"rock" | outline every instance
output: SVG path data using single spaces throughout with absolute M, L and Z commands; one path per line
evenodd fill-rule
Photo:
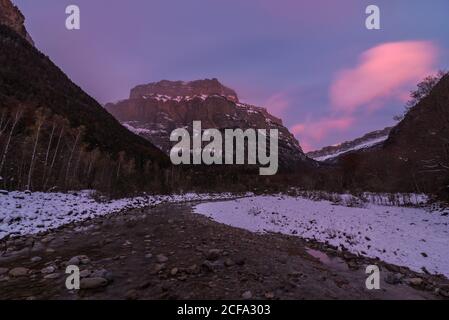
M 165 264 L 156 264 L 153 269 L 151 273 L 154 274 L 156 274 L 163 270 L 166 267 Z
M 385 266 L 387 270 L 391 271 L 392 272 L 399 273 L 400 271 L 400 267 L 399 267 L 395 265 L 386 264 Z
M 0 268 L 0 276 L 4 274 L 8 273 L 9 269 L 5 268 Z
M 83 269 L 80 273 L 80 278 L 86 278 L 90 276 L 91 272 L 90 270 L 86 269 L 84 271 Z
M 251 291 L 246 291 L 242 294 L 242 298 L 246 300 L 248 300 L 252 298 L 253 296 Z
M 55 250 L 51 248 L 47 248 L 45 252 L 49 254 L 51 254 L 55 252 Z
M 80 284 L 80 288 L 83 289 L 95 289 L 107 286 L 108 282 L 107 279 L 99 277 L 94 277 L 92 278 L 87 278 L 81 279 Z
M 446 298 L 449 298 L 449 289 L 444 289 L 440 288 L 440 290 L 438 292 L 440 295 Z
M 47 244 L 54 240 L 54 238 L 49 236 L 44 238 L 41 240 L 42 243 Z
M 82 265 L 86 265 L 90 263 L 90 259 L 85 255 L 78 255 L 80 256 L 75 256 L 70 259 L 67 263 L 67 265 L 75 265 L 77 266 Z
M 195 264 L 191 266 L 187 269 L 187 273 L 192 274 L 198 274 L 200 271 L 200 267 L 199 269 L 198 265 Z
M 46 267 L 42 269 L 41 268 L 41 273 L 45 274 L 49 274 L 54 273 L 54 272 L 56 269 L 56 268 L 52 266 L 47 266 L 49 267 Z
M 228 258 L 227 258 L 224 263 L 226 267 L 230 267 L 234 265 L 235 265 L 235 263 L 232 259 Z
M 156 260 L 160 263 L 164 263 L 168 261 L 168 259 L 165 255 L 161 254 L 160 254 L 156 256 Z
M 216 260 L 219 258 L 222 251 L 218 249 L 211 249 L 207 252 L 206 256 L 207 260 L 211 261 L 215 261 Z
M 7 195 L 10 193 L 8 191 L 4 190 L 0 190 L 0 194 L 3 195 Z
M 145 255 L 145 258 L 148 259 L 152 258 L 154 256 L 150 253 L 149 253 Z
M 273 292 L 266 292 L 265 294 L 265 298 L 268 299 L 274 299 L 275 295 Z
M 354 270 L 358 270 L 359 268 L 359 266 L 356 260 L 350 260 L 346 262 L 348 263 L 347 264 L 350 269 Z
M 213 263 L 207 260 L 203 262 L 201 266 L 202 268 L 203 269 L 208 272 L 213 272 L 215 271 L 215 267 L 214 267 Z
M 41 258 L 42 257 L 36 256 L 31 258 L 31 262 L 36 263 L 41 261 L 43 259 Z
M 44 276 L 44 279 L 56 279 L 60 277 L 60 274 L 58 273 L 50 273 L 52 274 L 48 274 Z
M 138 291 L 134 289 L 130 289 L 132 290 L 127 291 L 125 295 L 125 299 L 128 300 L 137 300 L 139 296 Z
M 174 276 L 178 273 L 179 269 L 177 268 L 172 268 L 174 269 L 171 269 L 170 273 L 173 277 Z
M 86 265 L 90 263 L 90 258 L 89 260 L 88 256 L 84 255 L 80 255 L 79 257 L 78 255 L 79 260 L 82 265 Z
M 423 279 L 421 278 L 411 278 L 407 280 L 407 283 L 413 286 L 421 286 L 423 283 Z
M 397 273 L 395 274 L 388 274 L 385 279 L 385 282 L 389 284 L 394 285 L 400 284 L 403 276 L 401 274 Z
M 235 260 L 235 264 L 239 266 L 243 266 L 246 262 L 244 258 L 239 258 Z
M 18 267 L 14 268 L 9 271 L 9 275 L 12 277 L 21 277 L 25 276 L 29 273 L 29 269 L 22 267 Z
M 78 266 L 80 263 L 80 258 L 79 260 L 78 256 L 74 256 L 76 257 L 72 257 L 67 263 L 67 265 L 73 265 Z

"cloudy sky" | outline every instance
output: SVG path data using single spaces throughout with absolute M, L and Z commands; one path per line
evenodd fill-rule
M 242 101 L 266 107 L 273 113 L 282 118 L 307 151 L 348 140 L 395 123 L 393 116 L 401 113 L 409 91 L 425 76 L 438 70 L 449 68 L 449 0 L 340 0 L 127 0 L 14 0 L 27 18 L 26 25 L 37 46 L 79 85 L 102 103 L 114 101 L 127 97 L 134 85 L 162 80 L 191 80 L 215 77 L 238 92 Z M 79 5 L 81 12 L 81 31 L 68 31 L 65 27 L 65 8 L 71 4 Z M 365 8 L 372 3 L 381 8 L 381 30 L 366 30 L 365 25 Z

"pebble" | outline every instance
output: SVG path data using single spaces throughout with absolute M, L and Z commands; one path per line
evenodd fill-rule
M 29 269 L 22 267 L 17 267 L 15 268 L 14 268 L 9 271 L 9 275 L 12 277 L 20 277 L 28 275 Z
M 179 269 L 177 268 L 172 268 L 174 269 L 171 269 L 170 273 L 173 277 L 174 276 L 178 273 Z
M 213 261 L 217 260 L 220 256 L 221 252 L 221 250 L 217 249 L 210 249 L 207 253 L 206 257 L 208 261 Z
M 87 278 L 81 279 L 80 284 L 80 288 L 83 289 L 95 289 L 107 286 L 108 282 L 105 278 L 100 278 L 102 277 L 94 278 L 96 277 L 92 278 Z
M 396 285 L 396 284 L 400 284 L 403 276 L 399 273 L 395 273 L 397 274 L 388 274 L 386 278 L 385 277 L 385 282 L 389 284 Z
M 165 264 L 156 264 L 153 269 L 152 272 L 152 274 L 156 274 L 163 270 L 166 267 Z
M 78 257 L 76 256 L 74 257 L 72 257 L 67 263 L 67 265 L 73 265 L 78 266 L 80 263 L 80 261 Z
M 252 292 L 250 291 L 246 291 L 242 294 L 242 298 L 246 300 L 251 299 L 252 297 Z
M 168 259 L 165 255 L 161 254 L 160 254 L 156 256 L 157 261 L 160 263 L 164 263 L 168 261 Z
M 226 261 L 224 262 L 225 266 L 230 267 L 234 265 L 235 264 L 234 261 L 228 258 L 229 259 L 224 260 Z
M 42 269 L 41 268 L 41 273 L 45 274 L 49 274 L 54 273 L 55 269 L 56 271 L 55 267 L 51 266 L 47 266 L 49 267 L 46 267 Z
M 31 258 L 31 262 L 35 263 L 38 262 L 39 262 L 43 259 L 41 257 L 37 256 Z
M 44 276 L 44 279 L 55 279 L 60 277 L 60 274 L 58 273 L 50 273 L 52 274 L 48 274 Z
M 86 269 L 84 271 L 83 269 L 80 273 L 80 277 L 82 278 L 86 278 L 90 276 L 91 272 L 90 270 Z
M 149 253 L 145 255 L 145 258 L 149 259 L 153 257 L 154 256 L 150 253 Z
M 407 281 L 410 285 L 415 286 L 419 286 L 423 284 L 423 279 L 419 278 L 410 278 L 412 279 L 408 279 Z
M 8 273 L 9 269 L 5 268 L 0 268 L 0 275 L 2 275 Z

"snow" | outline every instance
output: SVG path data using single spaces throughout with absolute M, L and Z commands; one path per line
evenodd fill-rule
M 295 235 L 307 239 L 327 243 L 340 248 L 346 248 L 352 253 L 379 259 L 395 265 L 405 266 L 422 273 L 424 268 L 431 273 L 449 275 L 449 217 L 428 208 L 411 208 L 368 204 L 364 207 L 350 207 L 335 204 L 326 200 L 315 201 L 301 197 L 281 196 L 257 196 L 234 200 L 200 204 L 195 207 L 195 212 L 209 217 L 218 222 L 254 232 L 277 232 L 290 235 Z
M 0 239 L 10 235 L 20 235 L 33 234 L 56 228 L 75 221 L 80 221 L 112 213 L 119 212 L 123 210 L 153 206 L 163 203 L 170 203 L 203 200 L 228 199 L 236 196 L 228 193 L 216 194 L 201 194 L 191 193 L 176 195 L 148 196 L 144 196 L 99 202 L 94 199 L 92 191 L 87 190 L 82 192 L 61 193 L 21 192 L 17 191 L 11 192 L 4 192 L 0 194 Z
M 388 139 L 388 135 L 387 135 L 374 139 L 373 139 L 357 145 L 351 148 L 345 149 L 338 152 L 319 157 L 312 158 L 315 160 L 318 161 L 324 161 L 335 158 L 339 156 L 348 152 L 353 151 L 360 150 L 372 147 Z
M 201 94 L 197 95 L 189 96 L 190 95 L 182 96 L 172 96 L 160 94 L 146 94 L 148 95 L 143 95 L 142 98 L 146 100 L 149 99 L 153 99 L 159 102 L 163 102 L 174 101 L 180 103 L 178 102 L 185 101 L 190 101 L 196 99 L 200 99 L 204 101 L 210 97 L 212 96 L 217 97 L 221 97 L 228 98 L 221 95 L 214 94 L 214 95 Z
M 123 126 L 127 128 L 130 131 L 134 133 L 139 135 L 140 134 L 151 134 L 152 132 L 151 130 L 142 128 L 137 128 L 128 123 L 123 123 Z

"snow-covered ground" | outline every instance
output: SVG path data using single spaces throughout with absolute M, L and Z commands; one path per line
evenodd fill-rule
M 408 267 L 421 273 L 423 267 L 431 273 L 442 274 L 449 278 L 449 216 L 445 213 L 436 211 L 432 212 L 423 208 L 410 208 L 378 205 L 368 203 L 363 207 L 349 207 L 335 204 L 326 200 L 315 201 L 301 197 L 279 196 L 257 196 L 228 201 L 224 201 L 200 204 L 195 207 L 196 212 L 211 218 L 218 222 L 256 232 L 277 232 L 291 235 L 295 235 L 340 247 L 344 246 L 351 252 L 370 257 L 377 257 L 389 263 Z
M 169 203 L 202 200 L 228 199 L 236 196 L 227 193 L 215 194 L 199 194 L 191 193 L 179 195 L 161 196 L 145 196 L 108 201 L 103 201 L 99 202 L 94 199 L 92 191 L 85 191 L 68 193 L 12 192 L 0 191 L 0 240 L 8 235 L 19 235 L 32 234 L 55 228 L 74 221 L 79 221 L 128 209 L 147 207 L 169 202 Z

